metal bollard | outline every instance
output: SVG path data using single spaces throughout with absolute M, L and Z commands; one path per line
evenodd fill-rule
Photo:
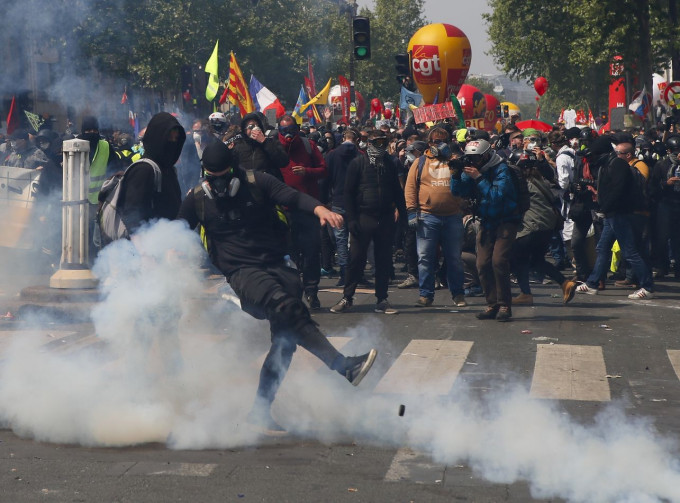
M 89 268 L 89 204 L 88 200 L 89 174 L 89 156 L 90 146 L 88 141 L 74 139 L 63 142 L 63 189 L 62 212 L 62 253 L 59 270 L 50 279 L 50 287 L 64 289 L 95 288 L 98 281 Z

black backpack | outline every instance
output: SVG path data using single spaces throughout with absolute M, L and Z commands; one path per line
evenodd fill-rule
M 519 168 L 510 164 L 506 164 L 516 192 L 517 200 L 517 207 L 515 213 L 521 216 L 529 209 L 530 203 L 530 194 L 527 181 Z
M 651 200 L 649 192 L 649 182 L 635 166 L 642 161 L 636 160 L 630 167 L 633 179 L 632 198 L 633 207 L 634 211 L 649 211 L 651 207 Z

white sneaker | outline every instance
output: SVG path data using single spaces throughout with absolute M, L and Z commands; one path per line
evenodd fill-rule
M 648 291 L 644 288 L 640 288 L 640 289 L 629 295 L 628 296 L 629 299 L 638 300 L 645 300 L 653 298 L 654 296 L 653 292 Z
M 576 292 L 578 293 L 582 293 L 590 295 L 597 295 L 598 293 L 598 289 L 589 287 L 586 283 L 582 283 L 576 287 Z

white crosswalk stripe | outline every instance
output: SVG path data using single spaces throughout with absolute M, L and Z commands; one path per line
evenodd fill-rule
M 412 340 L 376 386 L 375 391 L 379 393 L 444 395 L 449 393 L 473 345 L 471 341 L 431 340 Z
M 667 353 L 672 365 L 675 372 L 680 380 L 680 350 L 667 350 Z
M 543 344 L 538 344 L 534 371 L 530 394 L 536 398 L 568 400 L 599 401 L 609 401 L 611 397 L 602 348 L 598 346 Z

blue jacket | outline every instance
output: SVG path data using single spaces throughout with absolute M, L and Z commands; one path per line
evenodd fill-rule
M 475 180 L 463 172 L 460 179 L 451 178 L 451 191 L 453 195 L 465 198 L 477 198 L 477 215 L 481 220 L 481 226 L 485 228 L 495 228 L 501 223 L 513 221 L 520 222 L 522 217 L 517 213 L 517 193 L 507 164 L 502 161 L 497 164 L 482 168 L 480 177 Z M 500 158 L 494 158 L 490 163 L 500 161 Z

